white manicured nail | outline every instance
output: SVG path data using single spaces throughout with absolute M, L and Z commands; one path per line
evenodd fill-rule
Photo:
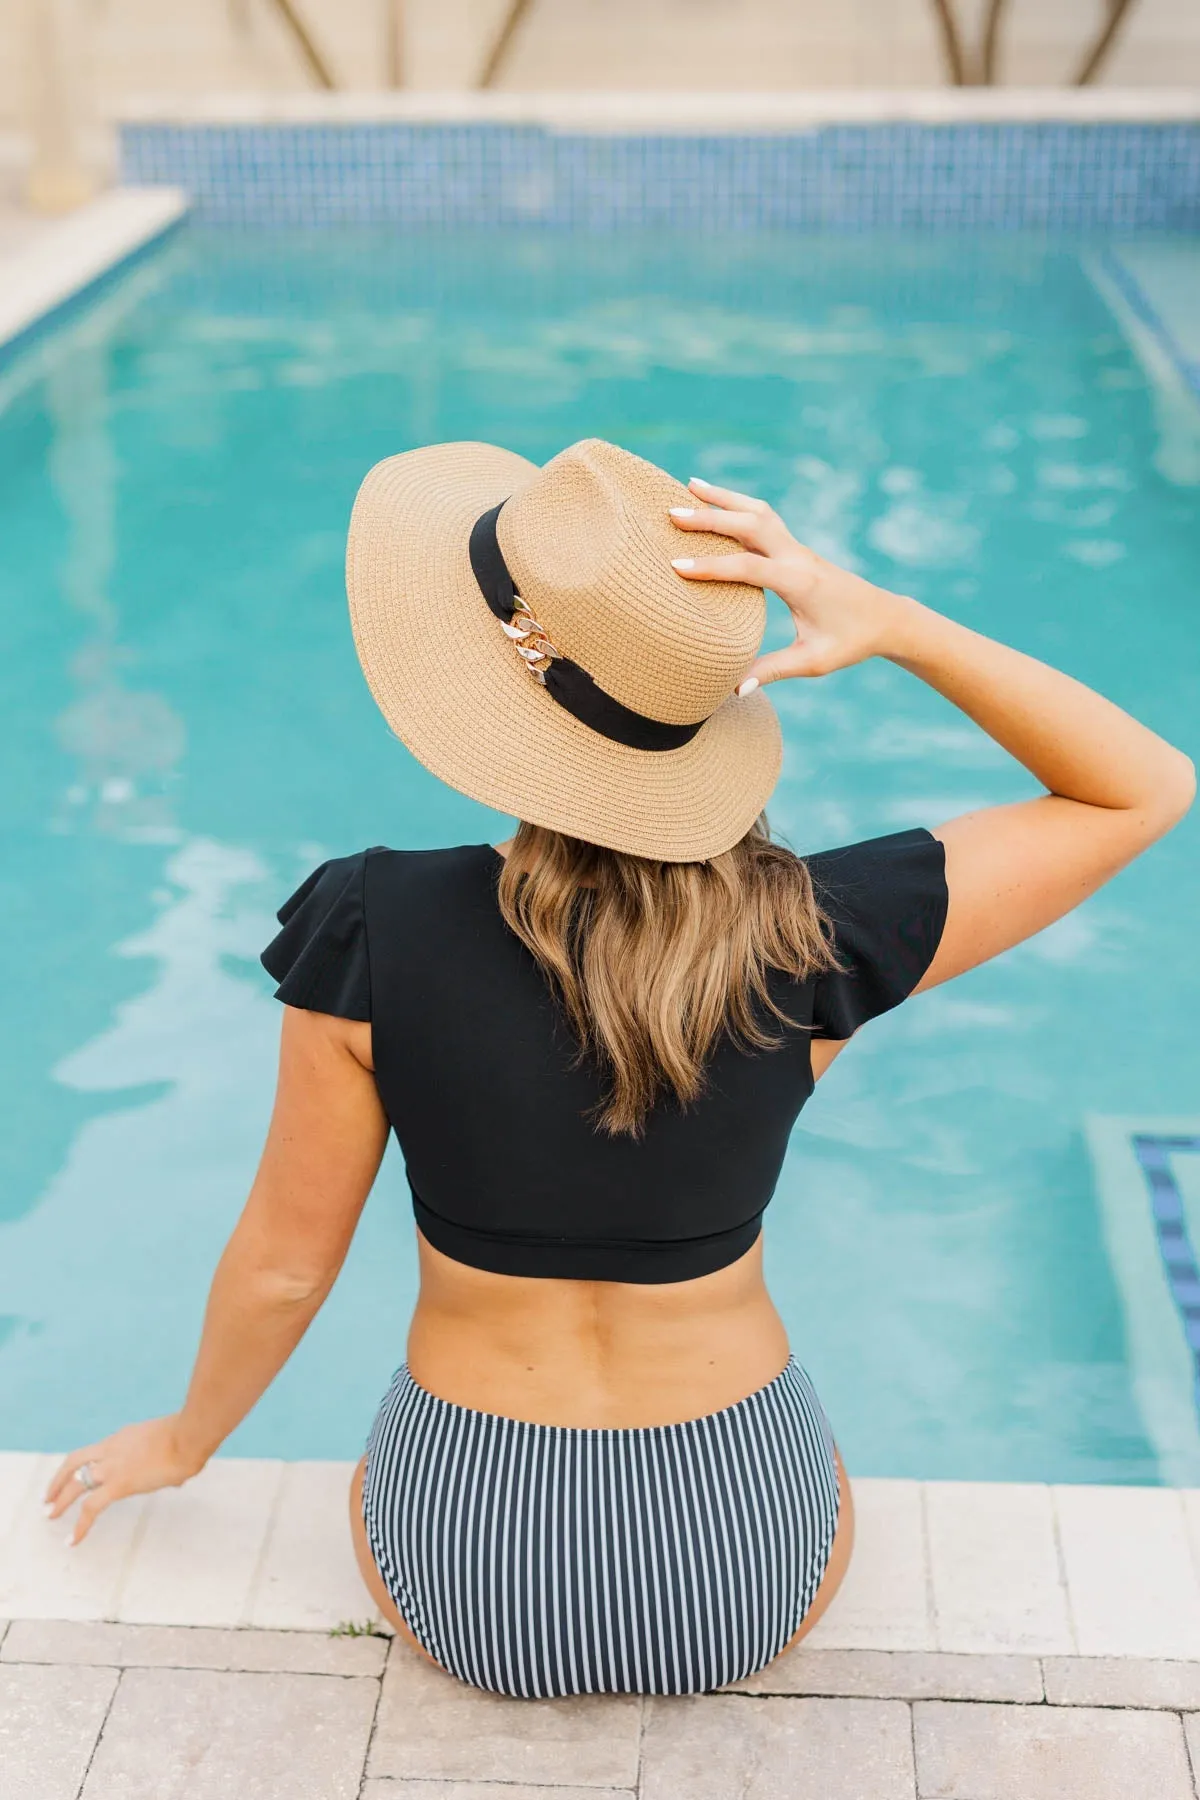
M 52 1517 L 54 1510 L 53 1502 L 46 1502 L 43 1506 L 43 1513 L 47 1518 Z
M 690 518 L 695 516 L 696 508 L 677 506 L 669 509 L 670 516 L 678 518 Z
M 759 678 L 751 676 L 742 682 L 738 687 L 736 691 L 738 697 L 744 697 L 760 687 L 760 682 Z
M 75 1547 L 75 1541 L 73 1532 L 69 1533 L 64 1541 L 67 1547 L 71 1548 Z
M 712 484 L 697 476 L 693 476 L 689 478 L 688 486 L 696 486 L 705 488 L 709 488 Z
M 695 565 L 695 559 L 691 558 L 678 558 L 672 560 L 672 566 L 679 571 L 685 571 L 693 569 Z

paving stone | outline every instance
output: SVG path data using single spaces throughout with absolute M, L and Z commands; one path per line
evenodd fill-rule
M 980 1705 L 933 1701 L 916 1703 L 913 1710 L 918 1786 L 922 1800 L 1133 1800 L 1134 1796 L 1154 1796 L 1154 1800 L 1194 1800 L 1182 1725 L 1177 1715 L 1165 1712 Z
M 75 1800 L 117 1683 L 118 1675 L 112 1670 L 13 1666 L 0 1668 L 0 1794 L 7 1800 Z
M 647 1701 L 642 1750 L 641 1800 L 789 1800 L 915 1800 L 909 1708 L 900 1702 L 853 1699 L 771 1699 L 721 1695 Z
M 1084 1658 L 1044 1658 L 1045 1697 L 1050 1703 L 1071 1706 L 1112 1706 L 1149 1709 L 1200 1710 L 1200 1663 L 1156 1659 L 1088 1657 Z
M 1200 1658 L 1200 1582 L 1192 1558 L 1181 1497 L 1177 1489 L 1065 1486 L 1054 1489 L 1060 1535 L 1078 1651 L 1085 1655 L 1180 1659 Z
M 349 1484 L 354 1465 L 348 1462 L 295 1462 L 286 1468 L 246 1623 L 261 1628 L 308 1630 L 329 1629 L 344 1621 L 360 1622 L 371 1618 L 376 1610 L 357 1569 L 349 1529 Z
M 369 1762 L 369 1775 L 453 1782 L 490 1781 L 494 1783 L 629 1788 L 636 1784 L 641 1703 L 636 1696 L 588 1696 L 556 1700 L 520 1700 L 471 1689 L 396 1643 L 388 1663 Z
M 9 1618 L 100 1619 L 111 1615 L 145 1504 L 142 1498 L 121 1501 L 102 1514 L 83 1543 L 75 1548 L 67 1548 L 70 1519 L 47 1520 L 42 1510 L 41 1493 L 61 1459 L 56 1454 L 34 1458 L 32 1476 L 0 1553 L 0 1614 Z
M 1193 1770 L 1196 1771 L 1197 1792 L 1200 1792 L 1200 1715 L 1193 1713 L 1184 1713 L 1183 1723 L 1188 1751 Z
M 378 1692 L 375 1680 L 291 1674 L 255 1674 L 137 1668 L 124 1673 L 79 1800 L 265 1800 L 356 1800 Z
M 1075 1648 L 1059 1562 L 1052 1491 L 1044 1485 L 1009 1483 L 929 1482 L 924 1484 L 937 1648 L 957 1653 L 1072 1653 Z
M 246 1617 L 253 1579 L 261 1557 L 284 1465 L 277 1461 L 217 1457 L 180 1489 L 158 1491 L 147 1501 L 142 1529 L 117 1599 L 116 1616 L 121 1621 L 153 1624 L 236 1626 Z
M 383 1671 L 389 1639 L 374 1637 L 332 1637 L 327 1633 L 213 1629 L 38 1620 L 16 1622 L 0 1646 L 0 1662 L 88 1664 L 118 1667 L 166 1667 L 346 1675 L 378 1675 Z
M 637 1800 L 633 1790 L 589 1787 L 534 1786 L 469 1782 L 436 1782 L 385 1779 L 367 1779 L 361 1791 L 360 1800 Z
M 801 1644 L 760 1672 L 726 1691 L 768 1695 L 814 1695 L 912 1700 L 930 1698 L 1035 1702 L 1043 1698 L 1041 1666 L 1037 1657 L 813 1649 Z
M 920 1484 L 910 1481 L 875 1479 L 852 1482 L 856 1522 L 855 1545 L 848 1572 L 830 1607 L 805 1641 L 813 1648 L 859 1648 L 913 1650 L 935 1650 Z

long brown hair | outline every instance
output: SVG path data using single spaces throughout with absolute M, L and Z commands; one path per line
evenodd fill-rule
M 499 877 L 499 902 L 505 920 L 536 958 L 563 1004 L 582 1057 L 594 1055 L 608 1077 L 607 1095 L 597 1110 L 597 1123 L 610 1134 L 641 1135 L 650 1108 L 664 1091 L 686 1106 L 703 1091 L 705 1062 L 723 1032 L 748 1047 L 768 1050 L 782 1040 L 769 1021 L 791 1022 L 768 991 L 768 969 L 779 969 L 801 979 L 835 961 L 807 867 L 793 852 L 771 841 L 765 815 L 733 848 L 704 862 L 664 863 L 596 846 L 545 828 L 521 822 Z

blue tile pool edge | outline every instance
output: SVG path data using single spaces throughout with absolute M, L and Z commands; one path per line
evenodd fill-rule
M 187 189 L 203 221 L 249 224 L 531 225 L 604 230 L 669 223 L 709 231 L 788 227 L 855 231 L 885 229 L 1200 230 L 1200 119 L 828 122 L 773 131 L 571 131 L 527 121 L 328 120 L 316 122 L 127 122 L 120 127 L 121 178 L 144 185 L 167 183 Z

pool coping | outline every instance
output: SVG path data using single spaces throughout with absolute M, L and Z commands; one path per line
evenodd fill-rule
M 57 314 L 72 301 L 169 232 L 189 211 L 188 197 L 179 188 L 122 186 L 111 190 L 47 227 L 0 261 L 0 357 L 24 341 L 32 331 Z
M 805 1645 L 804 1680 L 883 1681 L 910 1699 L 950 1683 L 959 1698 L 1041 1697 L 1035 1664 L 1084 1664 L 1117 1695 L 1161 1689 L 1173 1707 L 1184 1690 L 1200 1708 L 1200 1489 L 862 1479 L 853 1481 L 857 1526 L 856 1553 L 842 1590 Z M 4 1453 L 0 1455 L 0 1618 L 122 1627 L 325 1633 L 371 1620 L 374 1610 L 353 1561 L 346 1518 L 351 1463 L 218 1457 L 186 1487 L 124 1502 L 104 1514 L 81 1547 L 67 1547 L 65 1522 L 46 1520 L 39 1498 L 57 1460 L 54 1455 Z M 1102 1663 L 1172 1664 L 1175 1674 L 1142 1670 L 1123 1687 Z M 768 1693 L 783 1676 L 778 1667 L 770 1677 L 754 1677 L 746 1691 Z
M 775 134 L 839 124 L 1037 122 L 1087 123 L 1186 122 L 1200 119 L 1200 88 L 1153 88 L 975 87 L 971 88 L 822 89 L 769 91 L 702 90 L 429 90 L 308 92 L 224 92 L 195 95 L 149 94 L 125 100 L 115 124 L 425 123 L 436 124 L 525 124 L 573 134 Z

